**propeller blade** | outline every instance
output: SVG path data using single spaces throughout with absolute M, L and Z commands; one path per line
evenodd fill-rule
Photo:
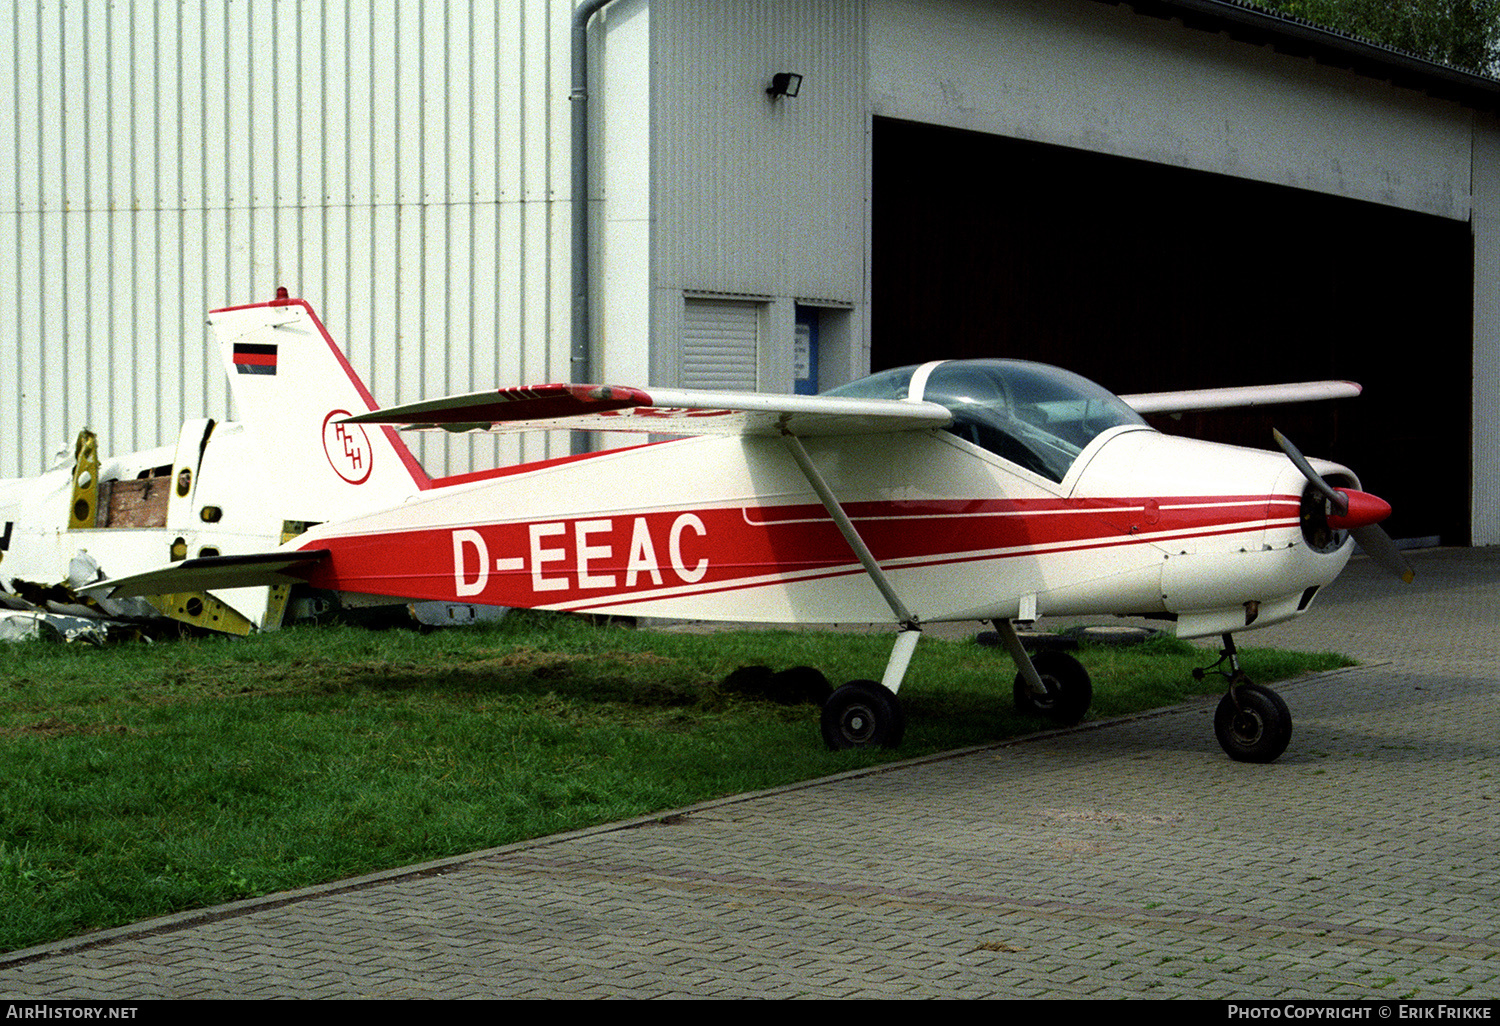
M 1406 584 L 1414 580 L 1414 570 L 1401 554 L 1387 533 L 1373 521 L 1352 528 L 1351 534 L 1361 547 L 1378 565 L 1394 574 Z M 1330 512 L 1334 518 L 1346 516 L 1351 512 L 1349 495 L 1332 487 L 1315 470 L 1293 443 L 1277 430 L 1273 429 L 1273 435 L 1278 445 L 1313 487 L 1330 501 Z M 1355 495 L 1365 502 L 1375 498 L 1356 491 Z M 1389 507 L 1381 501 L 1385 513 L 1389 513 Z M 1366 515 L 1376 515 L 1367 511 Z
M 1293 443 L 1277 430 L 1273 428 L 1273 435 L 1278 445 L 1313 487 L 1332 503 L 1332 512 L 1336 515 L 1345 515 L 1348 511 L 1348 501 L 1346 497 L 1331 486 L 1320 476 Z
M 1387 533 L 1376 524 L 1369 524 L 1355 529 L 1351 532 L 1354 538 L 1367 554 L 1379 565 L 1397 576 L 1405 583 L 1412 583 L 1414 576 L 1414 570 L 1401 554 Z

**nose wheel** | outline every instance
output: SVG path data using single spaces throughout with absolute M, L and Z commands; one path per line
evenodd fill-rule
M 1244 762 L 1271 763 L 1287 749 L 1292 733 L 1292 718 L 1284 700 L 1270 688 L 1250 682 L 1240 667 L 1232 635 L 1225 633 L 1219 661 L 1207 669 L 1194 669 L 1194 677 L 1200 681 L 1209 673 L 1216 673 L 1226 678 L 1230 687 L 1216 709 L 1214 720 L 1215 734 L 1222 748 L 1231 759 Z
M 1243 762 L 1268 763 L 1278 758 L 1288 746 L 1292 731 L 1292 720 L 1287 705 L 1276 692 L 1261 685 L 1243 683 L 1235 685 L 1221 700 L 1214 716 L 1215 734 L 1225 753 L 1232 759 Z

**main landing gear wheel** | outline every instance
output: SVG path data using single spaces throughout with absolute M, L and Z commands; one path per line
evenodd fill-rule
M 1018 674 L 1014 687 L 1014 698 L 1017 711 L 1024 715 L 1041 716 L 1061 725 L 1071 725 L 1082 721 L 1092 701 L 1092 684 L 1088 673 L 1078 660 L 1060 651 L 1042 651 L 1032 657 L 1032 661 L 1047 690 L 1046 696 L 1036 695 L 1027 684 L 1024 674 Z
M 892 748 L 898 746 L 904 734 L 905 716 L 899 699 L 881 684 L 867 680 L 855 680 L 834 691 L 823 707 L 821 722 L 823 737 L 830 750 L 841 750 L 877 746 Z
M 1220 701 L 1214 717 L 1215 733 L 1225 753 L 1232 759 L 1243 762 L 1268 763 L 1279 757 L 1288 746 L 1292 731 L 1292 719 L 1287 706 L 1278 694 L 1269 688 L 1251 683 L 1235 685 Z

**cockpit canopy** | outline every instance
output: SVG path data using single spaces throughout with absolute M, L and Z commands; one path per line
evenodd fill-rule
M 943 405 L 953 413 L 954 423 L 945 430 L 1051 480 L 1060 482 L 1083 449 L 1102 432 L 1121 425 L 1145 426 L 1141 417 L 1117 397 L 1082 376 L 1048 365 L 1016 360 L 988 359 L 943 362 L 894 368 L 831 390 L 827 394 L 847 397 L 925 400 Z

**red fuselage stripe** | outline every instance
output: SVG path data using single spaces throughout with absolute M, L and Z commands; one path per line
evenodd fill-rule
M 841 536 L 820 506 L 797 505 L 616 513 L 535 521 L 456 526 L 389 533 L 323 538 L 311 543 L 333 552 L 312 578 L 316 587 L 419 599 L 466 600 L 504 606 L 568 608 L 632 603 L 678 594 L 699 595 L 861 573 Z M 1168 542 L 1297 526 L 1299 496 L 1233 496 L 1147 500 L 1110 498 L 1024 501 L 974 500 L 851 503 L 846 507 L 879 563 L 893 570 L 918 569 L 985 560 Z

